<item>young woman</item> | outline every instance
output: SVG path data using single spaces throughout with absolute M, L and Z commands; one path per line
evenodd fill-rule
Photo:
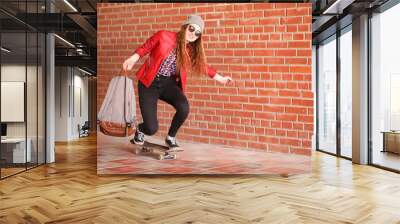
M 184 93 L 186 84 L 187 73 L 194 74 L 207 74 L 212 78 L 223 84 L 229 83 L 233 80 L 229 77 L 220 75 L 212 68 L 206 65 L 204 51 L 202 43 L 202 33 L 204 29 L 204 23 L 200 16 L 196 15 L 190 15 L 187 20 L 183 23 L 179 32 L 159 31 L 149 38 L 143 45 L 136 49 L 133 55 L 124 61 L 123 68 L 126 71 L 131 70 L 140 57 L 150 53 L 149 58 L 145 61 L 136 74 L 138 81 L 139 104 L 143 120 L 143 123 L 139 124 L 131 143 L 143 145 L 145 135 L 154 135 L 158 129 L 157 112 L 157 103 L 158 99 L 162 100 L 174 107 L 176 111 L 169 129 L 165 142 L 171 149 L 179 147 L 175 138 L 179 129 L 186 119 L 189 113 L 189 103 Z

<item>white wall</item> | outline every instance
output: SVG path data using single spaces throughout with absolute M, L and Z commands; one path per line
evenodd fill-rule
M 71 97 L 74 99 L 74 107 L 72 111 L 73 113 L 71 114 L 73 118 L 71 121 L 72 123 L 71 128 L 72 126 L 71 135 L 75 138 L 77 138 L 79 133 L 77 128 L 78 124 L 83 125 L 85 121 L 88 121 L 88 78 L 86 77 L 81 76 L 82 73 L 78 70 L 74 69 L 74 90 L 73 94 L 75 94 L 75 95 Z M 81 112 L 78 110 L 81 109 Z M 80 89 L 80 93 L 78 92 Z
M 25 76 L 26 72 L 25 69 L 26 69 L 24 64 L 24 66 L 15 64 L 16 65 L 2 65 L 1 68 L 1 80 L 4 81 L 18 81 L 25 82 Z M 25 123 L 23 122 L 17 122 L 15 123 L 7 123 L 7 136 L 10 137 L 25 137 Z M 8 108 L 1 108 L 1 110 L 5 110 Z
M 36 67 L 32 66 L 28 66 L 15 64 L 6 64 L 1 66 L 1 81 L 11 81 L 26 82 L 25 77 L 26 79 L 26 73 L 27 71 L 29 76 L 31 74 L 36 74 Z M 37 104 L 36 93 L 36 80 L 32 80 L 28 75 L 30 87 L 34 86 L 35 88 L 27 88 L 27 105 L 30 109 L 28 110 L 27 117 L 28 122 L 31 122 L 28 124 L 28 136 L 29 138 L 30 128 L 31 126 L 35 132 L 36 137 L 36 126 L 37 114 L 31 112 L 36 110 Z M 7 126 L 7 137 L 25 137 L 25 122 L 9 122 Z M 7 108 L 1 108 L 1 110 L 7 110 Z
M 68 71 L 69 71 L 67 67 L 56 67 L 55 70 L 55 141 L 68 141 L 69 137 L 68 136 L 68 127 L 69 129 L 68 120 L 69 115 L 68 111 L 69 105 L 68 101 L 69 99 L 68 93 L 69 79 L 70 79 Z
M 80 71 L 75 68 L 67 67 L 56 67 L 56 77 L 55 108 L 55 124 L 56 126 L 55 141 L 67 141 L 79 138 L 78 128 L 78 124 L 83 125 L 88 119 L 88 78 L 84 76 Z M 81 114 L 79 111 L 79 105 L 81 105 Z
M 25 134 L 30 141 L 31 145 L 30 144 L 32 158 L 35 158 L 31 161 L 36 162 L 36 158 L 39 158 L 40 163 L 44 163 L 44 144 L 45 146 L 44 137 L 44 116 L 43 112 L 44 106 L 44 100 L 43 77 L 42 68 L 34 66 L 17 64 L 3 64 L 1 67 L 1 81 L 18 82 L 22 82 L 26 83 L 26 106 L 21 107 L 22 113 L 26 113 L 27 117 L 26 121 L 20 122 L 7 122 L 7 138 L 25 138 Z M 10 110 L 10 108 L 1 108 L 2 111 L 6 110 Z M 37 157 L 37 152 L 40 155 Z M 1 97 L 7 97 L 6 95 Z M 13 111 L 6 111 L 9 112 Z

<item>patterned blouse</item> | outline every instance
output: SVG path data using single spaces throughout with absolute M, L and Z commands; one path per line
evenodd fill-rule
M 175 75 L 176 71 L 176 49 L 173 49 L 172 51 L 164 61 L 161 65 L 157 74 L 157 76 L 164 76 L 169 77 Z

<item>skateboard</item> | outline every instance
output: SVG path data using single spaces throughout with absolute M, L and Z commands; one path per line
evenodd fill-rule
M 136 147 L 134 153 L 136 154 L 145 153 L 149 153 L 155 155 L 158 160 L 172 160 L 177 158 L 176 152 L 184 151 L 181 149 L 170 149 L 169 147 L 162 145 L 145 141 L 143 145 L 140 145 L 137 149 Z

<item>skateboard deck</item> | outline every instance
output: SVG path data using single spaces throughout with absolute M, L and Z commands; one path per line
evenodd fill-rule
M 136 147 L 134 153 L 137 154 L 143 153 L 147 153 L 155 155 L 158 160 L 167 160 L 176 159 L 177 157 L 176 152 L 183 151 L 182 149 L 169 149 L 169 147 L 162 145 L 145 141 L 143 145 L 139 145 L 137 149 Z

